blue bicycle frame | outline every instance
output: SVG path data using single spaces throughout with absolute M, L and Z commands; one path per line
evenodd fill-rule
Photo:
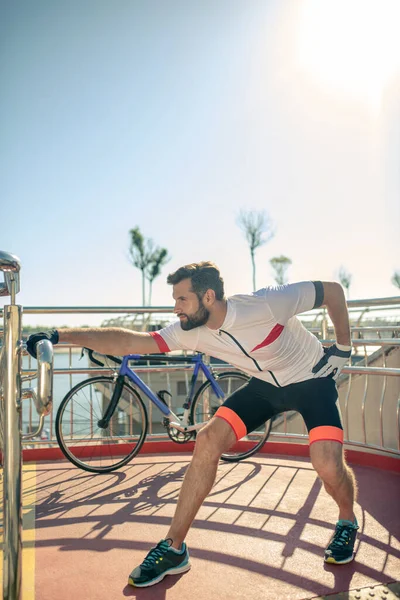
M 198 354 L 186 357 L 176 356 L 140 355 L 142 354 L 131 354 L 123 357 L 121 366 L 118 374 L 131 380 L 149 399 L 152 403 L 156 405 L 166 418 L 170 420 L 170 425 L 182 432 L 188 432 L 200 429 L 205 423 L 188 426 L 190 407 L 194 396 L 195 386 L 200 369 L 211 384 L 213 390 L 218 398 L 224 398 L 224 393 L 212 373 L 210 368 L 203 362 L 203 354 Z M 129 366 L 129 362 L 139 360 L 145 358 L 151 360 L 159 360 L 165 362 L 180 362 L 189 363 L 187 367 L 191 369 L 194 363 L 194 366 L 189 393 L 184 406 L 185 411 L 182 420 L 163 402 L 157 396 Z

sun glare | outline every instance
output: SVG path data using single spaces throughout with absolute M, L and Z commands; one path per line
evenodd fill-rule
M 400 36 L 399 32 L 400 14 L 400 0 L 304 0 L 300 9 L 296 50 L 296 59 L 300 68 L 305 71 L 321 85 L 335 94 L 363 102 L 372 112 L 379 112 L 385 87 L 396 73 L 400 73 Z

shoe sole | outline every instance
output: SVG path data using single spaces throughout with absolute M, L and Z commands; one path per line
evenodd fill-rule
M 329 564 L 336 564 L 340 565 L 342 564 L 346 564 L 350 562 L 354 559 L 354 553 L 352 556 L 346 559 L 339 561 L 335 559 L 332 557 L 325 558 L 324 561 Z
M 163 573 L 157 578 L 149 582 L 139 584 L 135 583 L 130 576 L 128 580 L 128 584 L 134 587 L 149 587 L 158 583 L 163 580 L 165 576 L 170 575 L 175 575 L 184 573 L 191 569 L 191 565 L 189 561 L 188 563 L 183 566 L 169 569 Z

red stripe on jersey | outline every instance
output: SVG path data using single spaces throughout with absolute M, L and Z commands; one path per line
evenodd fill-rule
M 153 337 L 157 344 L 160 351 L 161 352 L 170 352 L 170 350 L 167 344 L 162 336 L 157 332 L 150 332 L 150 335 Z
M 268 345 L 275 341 L 283 331 L 284 327 L 283 325 L 278 324 L 274 326 L 274 327 L 268 335 L 261 343 L 251 350 L 251 352 L 255 351 Z

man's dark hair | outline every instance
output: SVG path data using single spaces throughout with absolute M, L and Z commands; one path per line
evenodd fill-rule
M 174 285 L 185 279 L 190 279 L 192 290 L 201 300 L 208 289 L 214 290 L 217 300 L 224 300 L 224 283 L 217 266 L 213 263 L 209 261 L 204 261 L 199 263 L 193 263 L 183 266 L 174 272 L 168 275 L 167 280 L 167 284 Z

